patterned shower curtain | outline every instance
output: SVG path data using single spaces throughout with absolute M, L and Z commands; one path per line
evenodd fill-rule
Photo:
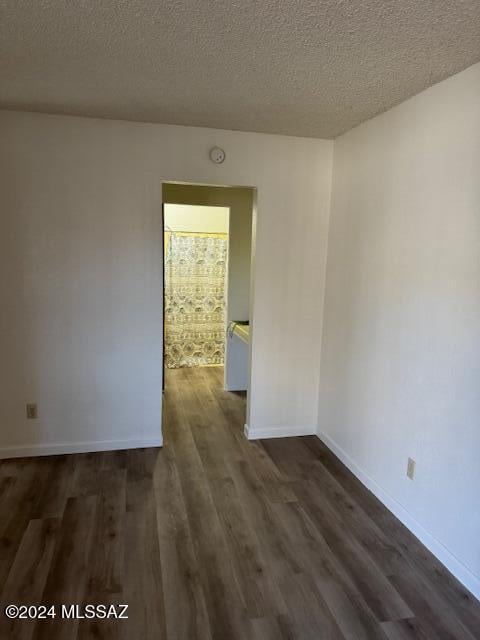
M 224 364 L 225 325 L 225 283 L 227 248 L 227 234 L 212 234 L 165 232 L 165 367 L 170 368 L 188 367 Z

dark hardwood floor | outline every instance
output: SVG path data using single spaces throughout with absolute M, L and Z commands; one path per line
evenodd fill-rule
M 22 639 L 219 640 L 341 639 L 346 640 L 471 640 L 480 637 L 480 605 L 391 514 L 372 496 L 314 436 L 247 443 L 243 435 L 245 396 L 221 391 L 221 368 L 168 370 L 165 397 L 165 447 L 153 449 L 0 461 L 0 584 L 1 590 L 0 639 Z M 129 604 L 129 620 L 7 620 L 2 609 L 7 604 Z

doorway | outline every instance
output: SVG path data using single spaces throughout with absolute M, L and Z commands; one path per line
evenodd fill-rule
M 246 187 L 229 187 L 179 183 L 164 183 L 162 187 L 164 240 L 164 391 L 176 398 L 175 402 L 181 404 L 191 386 L 195 386 L 198 393 L 228 393 L 237 404 L 248 415 L 251 360 L 251 338 L 252 332 L 251 299 L 252 263 L 253 258 L 255 189 Z M 205 407 L 209 400 L 205 396 Z

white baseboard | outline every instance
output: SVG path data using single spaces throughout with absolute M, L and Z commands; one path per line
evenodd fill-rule
M 440 542 L 423 528 L 423 527 L 402 505 L 364 472 L 350 456 L 325 433 L 317 433 L 318 437 L 373 494 L 409 529 L 429 550 L 476 598 L 480 600 L 480 578 L 474 574 Z
M 140 448 L 159 447 L 163 446 L 163 441 L 161 436 L 151 438 L 142 440 L 128 439 L 124 440 L 96 441 L 69 443 L 60 443 L 29 445 L 23 445 L 16 447 L 10 447 L 0 448 L 0 459 L 43 456 L 80 453 L 108 451 Z
M 316 435 L 316 426 L 304 427 L 291 427 L 251 428 L 246 424 L 244 428 L 244 433 L 247 439 L 251 440 L 275 438 L 294 437 L 310 435 Z

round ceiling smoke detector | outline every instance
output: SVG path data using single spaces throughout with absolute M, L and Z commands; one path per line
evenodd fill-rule
M 224 162 L 226 156 L 225 151 L 221 148 L 217 146 L 215 146 L 210 150 L 209 155 L 210 158 L 212 162 L 216 164 L 220 164 Z

